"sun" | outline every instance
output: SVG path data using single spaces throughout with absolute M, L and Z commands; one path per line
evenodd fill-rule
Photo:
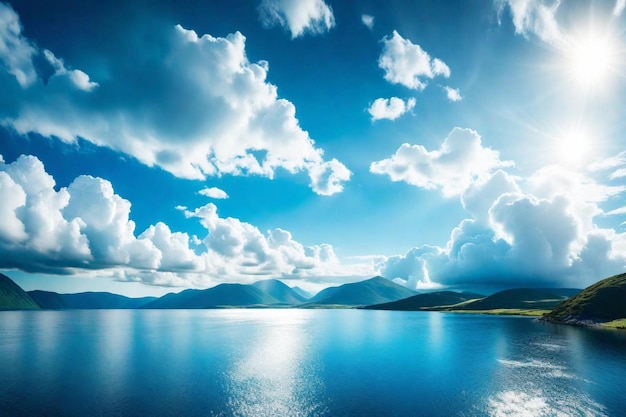
M 606 83 L 611 76 L 616 71 L 617 61 L 617 49 L 614 42 L 610 36 L 600 34 L 594 30 L 590 30 L 585 33 L 570 40 L 566 55 L 567 59 L 566 65 L 570 75 L 579 86 L 588 89 L 594 89 L 601 86 Z

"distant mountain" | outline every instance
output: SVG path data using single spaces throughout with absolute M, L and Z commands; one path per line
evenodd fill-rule
M 294 291 L 299 295 L 307 300 L 311 298 L 313 295 L 307 291 L 303 289 L 298 286 L 291 287 L 293 291 Z
M 195 309 L 210 308 L 233 307 L 246 307 L 260 305 L 280 304 L 278 300 L 265 292 L 251 285 L 235 284 L 221 284 L 217 286 L 203 290 L 188 289 L 178 293 L 173 293 L 167 294 L 143 306 L 143 308 L 152 309 Z
M 0 273 L 0 310 L 12 310 L 35 309 L 39 309 L 39 306 L 23 289 L 7 276 Z
M 441 306 L 450 306 L 473 299 L 484 298 L 483 295 L 468 293 L 461 293 L 450 291 L 439 291 L 414 295 L 410 297 L 396 301 L 387 303 L 373 305 L 365 307 L 365 309 L 386 310 L 393 310 L 412 311 L 421 310 L 425 308 Z
M 275 279 L 265 280 L 256 282 L 251 285 L 265 292 L 275 298 L 280 303 L 292 305 L 300 304 L 308 300 L 302 296 L 292 288 L 280 281 Z
M 586 288 L 575 296 L 564 301 L 541 319 L 550 322 L 570 324 L 584 325 L 607 322 L 619 319 L 626 319 L 626 273 L 622 273 L 602 280 Z
M 130 309 L 139 308 L 156 299 L 156 297 L 152 297 L 132 298 L 106 292 L 88 292 L 72 294 L 60 294 L 53 292 L 35 290 L 28 293 L 37 303 L 41 308 L 48 309 Z
M 309 300 L 309 305 L 335 305 L 358 306 L 364 306 L 394 301 L 409 297 L 415 295 L 414 292 L 387 279 L 380 277 L 375 277 L 364 281 L 347 284 L 337 287 L 331 287 L 321 291 Z
M 554 289 L 532 288 L 521 288 L 501 291 L 482 299 L 463 304 L 458 306 L 454 306 L 454 309 L 461 310 L 482 310 L 505 309 L 532 309 L 536 310 L 547 309 L 552 309 L 570 296 L 580 291 L 576 289 Z

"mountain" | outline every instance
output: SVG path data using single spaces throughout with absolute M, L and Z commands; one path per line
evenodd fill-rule
M 620 319 L 626 319 L 626 273 L 622 273 L 602 280 L 586 288 L 575 296 L 564 301 L 541 319 L 550 322 L 583 325 L 602 323 Z
M 303 289 L 298 286 L 291 287 L 293 291 L 294 291 L 299 295 L 305 299 L 307 300 L 311 298 L 312 296 L 312 294 L 307 291 Z
M 265 280 L 256 282 L 251 285 L 265 292 L 276 299 L 278 302 L 291 305 L 300 304 L 308 300 L 302 296 L 292 288 L 280 281 L 275 279 Z
M 409 297 L 415 295 L 414 292 L 387 279 L 380 277 L 375 277 L 364 281 L 342 285 L 338 287 L 331 287 L 321 291 L 309 300 L 309 306 L 318 305 L 335 305 L 358 306 L 364 306 L 394 301 Z
M 570 296 L 575 294 L 581 290 L 574 289 L 554 289 L 532 288 L 520 288 L 501 291 L 482 299 L 463 304 L 459 306 L 454 306 L 454 310 L 482 310 L 505 309 L 528 309 L 533 310 L 552 309 Z
M 72 294 L 59 294 L 54 292 L 42 291 L 36 290 L 28 293 L 37 303 L 41 308 L 48 309 L 130 309 L 139 308 L 156 299 L 156 297 L 131 298 L 116 294 L 105 292 L 88 292 Z
M 217 286 L 203 290 L 188 289 L 178 293 L 173 293 L 167 294 L 143 306 L 143 308 L 152 309 L 196 309 L 209 308 L 232 307 L 244 307 L 261 305 L 280 304 L 278 300 L 265 292 L 251 285 L 235 284 L 221 284 Z
M 461 293 L 450 291 L 435 292 L 419 294 L 400 300 L 387 303 L 373 305 L 365 307 L 365 309 L 386 310 L 397 310 L 410 311 L 421 310 L 428 307 L 449 306 L 478 298 L 484 298 L 483 295 L 468 293 Z
M 39 309 L 39 306 L 23 289 L 7 276 L 0 273 L 0 310 L 11 310 L 34 309 Z

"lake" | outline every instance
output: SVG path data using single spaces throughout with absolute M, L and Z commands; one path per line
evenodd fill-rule
M 531 318 L 421 312 L 368 311 L 358 310 L 237 309 L 233 310 L 97 310 L 0 312 L 0 416 L 359 416 L 626 416 L 626 332 L 578 328 L 540 323 Z

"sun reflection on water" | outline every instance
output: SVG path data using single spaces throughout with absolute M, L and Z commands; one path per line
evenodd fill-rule
M 265 310 L 255 313 L 255 320 L 258 320 L 257 331 L 250 346 L 244 347 L 242 356 L 236 360 L 228 376 L 230 380 L 230 395 L 229 406 L 233 416 L 266 416 L 270 417 L 299 416 L 319 416 L 327 414 L 323 402 L 318 398 L 323 390 L 323 385 L 317 374 L 309 354 L 310 338 L 303 327 L 310 311 L 294 311 L 287 314 L 280 310 Z

